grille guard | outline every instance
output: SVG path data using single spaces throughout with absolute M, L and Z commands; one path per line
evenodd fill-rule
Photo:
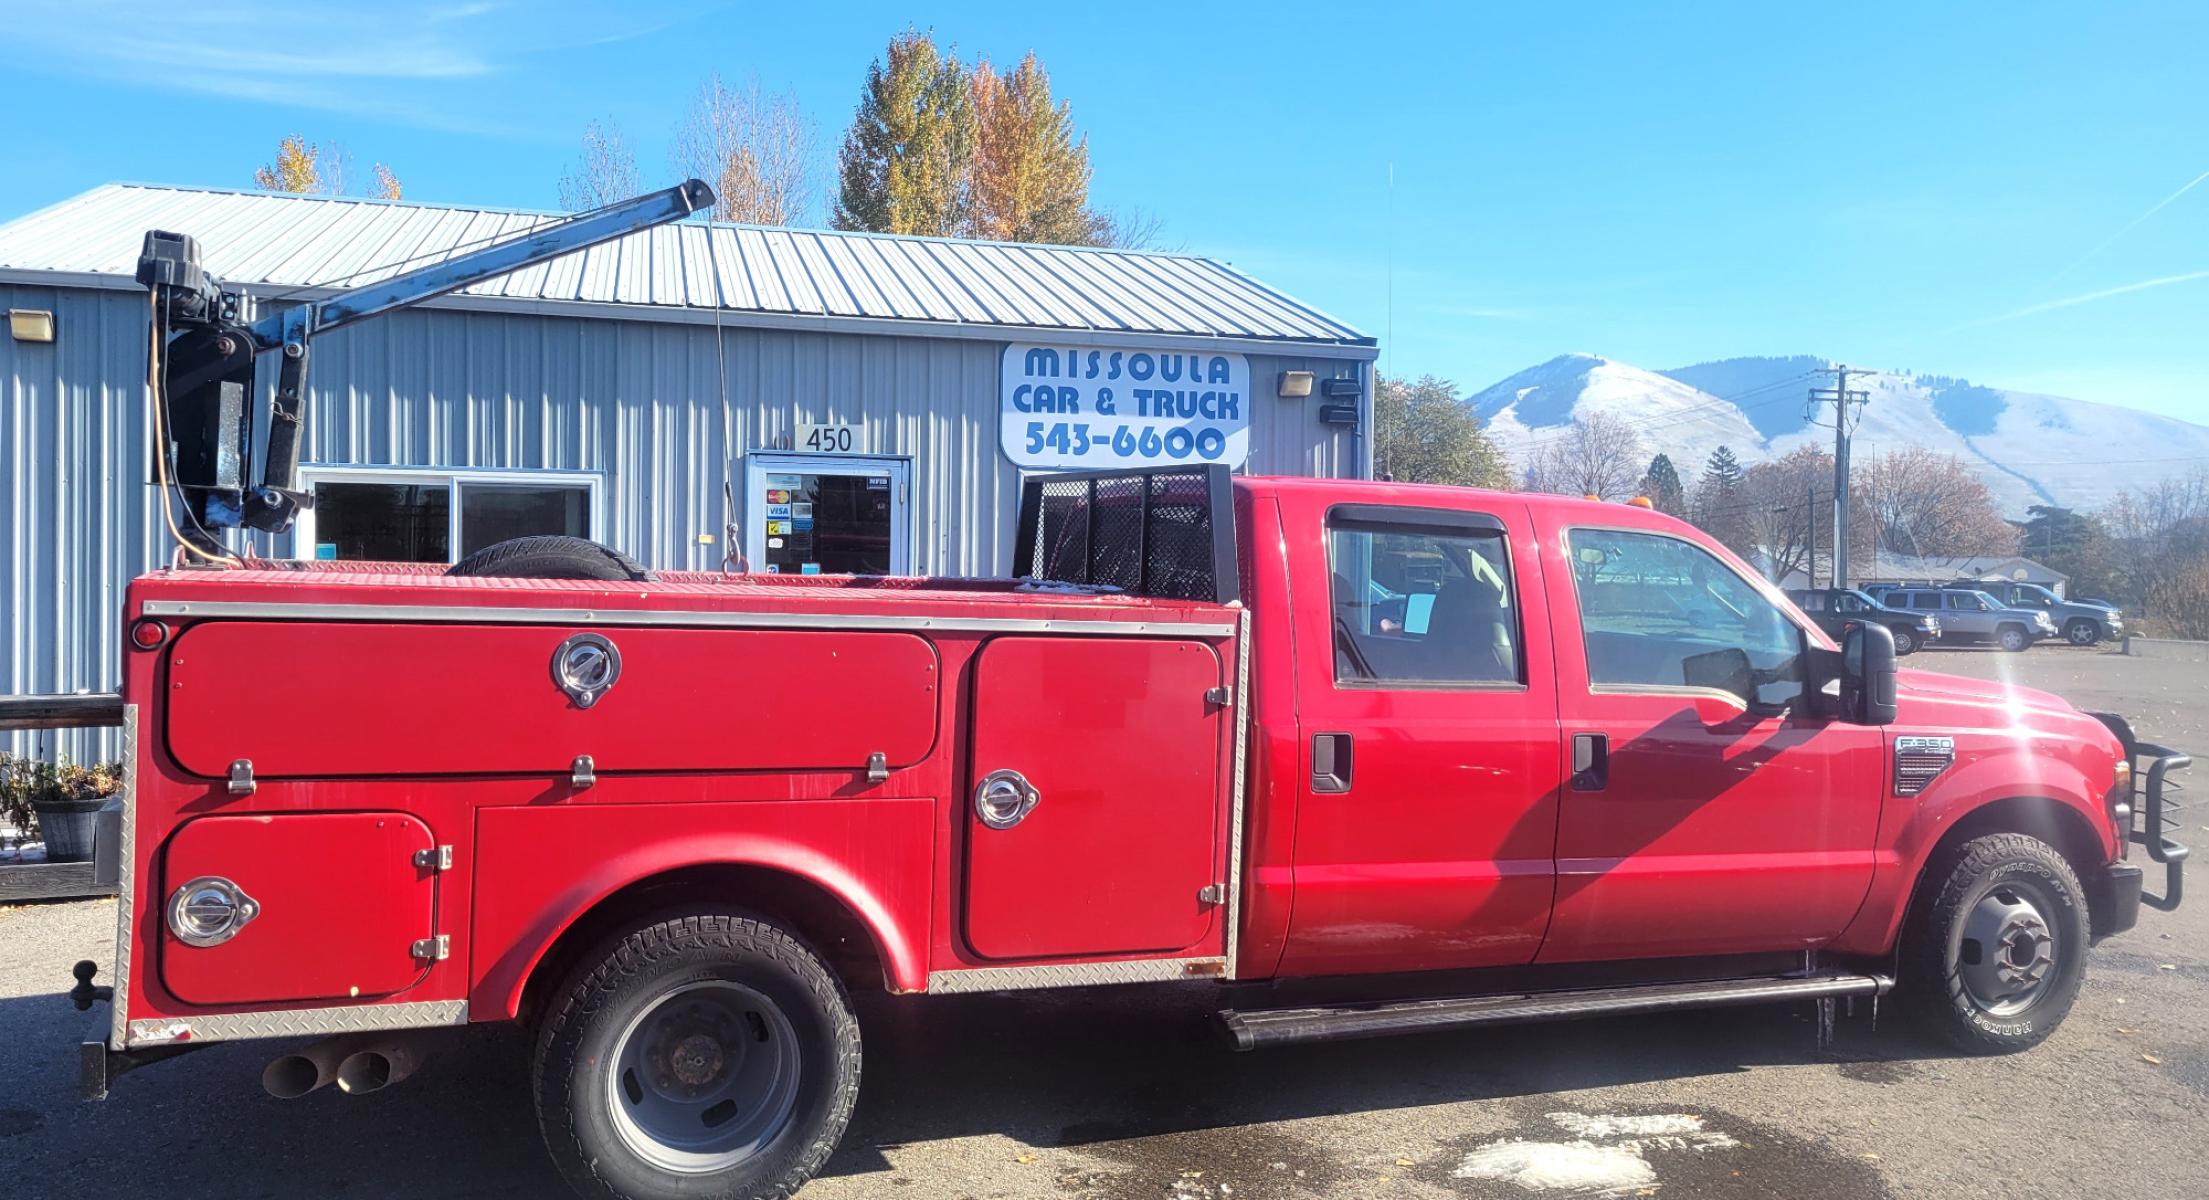
M 2187 754 L 2153 743 L 2132 743 L 2128 745 L 2135 757 L 2133 821 L 2128 840 L 2143 847 L 2150 859 L 2165 866 L 2166 878 L 2163 896 L 2142 895 L 2142 902 L 2161 911 L 2174 911 L 2183 899 L 2183 866 L 2190 849 L 2171 836 L 2185 805 L 2172 797 L 2185 789 L 2170 779 L 2170 773 L 2190 767 L 2192 760 Z

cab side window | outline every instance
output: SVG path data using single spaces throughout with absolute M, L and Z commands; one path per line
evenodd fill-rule
M 1662 535 L 1610 530 L 1572 530 L 1568 535 L 1591 685 L 1601 688 L 1712 689 L 1731 693 L 1753 708 L 1771 711 L 1801 696 L 1806 642 L 1800 629 L 1759 590 L 1714 556 L 1690 542 Z
M 1798 598 L 1798 606 L 1806 612 L 1822 612 L 1826 610 L 1826 597 L 1824 593 L 1818 592 L 1806 592 L 1800 594 Z
M 1347 685 L 1495 686 L 1522 683 L 1519 626 L 1506 542 L 1501 529 L 1443 527 L 1423 510 L 1416 523 L 1395 524 L 1382 520 L 1330 520 L 1329 534 L 1336 680 Z
M 1849 593 L 1843 593 L 1836 598 L 1836 610 L 1843 612 L 1860 612 L 1865 611 L 1865 605 L 1856 595 Z

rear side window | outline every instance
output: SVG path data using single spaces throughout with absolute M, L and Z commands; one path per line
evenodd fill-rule
M 1442 527 L 1423 514 L 1418 524 L 1331 521 L 1329 539 L 1336 678 L 1340 684 L 1367 685 L 1488 686 L 1523 683 L 1516 602 L 1505 537 L 1500 530 Z
M 1815 592 L 1796 593 L 1797 605 L 1806 612 L 1822 612 L 1826 610 L 1826 597 L 1824 593 Z
M 1909 607 L 1913 609 L 1924 610 L 1938 609 L 1942 600 L 1938 593 L 1910 593 L 1907 598 Z

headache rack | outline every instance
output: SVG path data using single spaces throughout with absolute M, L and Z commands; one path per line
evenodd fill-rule
M 1072 472 L 1032 476 L 1023 481 L 1012 574 L 1032 580 L 1108 588 L 1148 597 L 1234 603 L 1239 597 L 1230 472 L 1225 466 L 1209 465 L 1141 471 Z

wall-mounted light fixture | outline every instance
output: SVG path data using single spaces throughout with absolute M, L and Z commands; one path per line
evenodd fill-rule
M 1361 381 L 1354 377 L 1326 379 L 1321 385 L 1322 394 L 1329 399 L 1356 399 L 1361 395 L 1362 389 Z
M 1287 399 L 1308 397 L 1312 394 L 1314 382 L 1314 372 L 1306 370 L 1288 370 L 1280 373 L 1277 393 L 1280 398 Z
M 12 337 L 19 342 L 50 343 L 55 340 L 55 325 L 54 314 L 49 310 L 9 309 L 8 314 L 9 326 Z
M 1321 423 L 1342 426 L 1356 426 L 1359 421 L 1358 405 L 1352 403 L 1329 403 L 1320 406 L 1318 415 Z

